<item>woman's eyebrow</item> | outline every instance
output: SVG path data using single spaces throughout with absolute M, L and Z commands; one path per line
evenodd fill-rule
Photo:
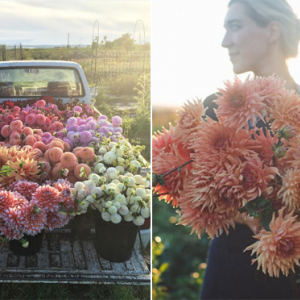
M 225 28 L 231 25 L 233 24 L 231 23 L 242 23 L 242 20 L 238 19 L 231 19 L 227 21 L 225 21 L 224 26 Z

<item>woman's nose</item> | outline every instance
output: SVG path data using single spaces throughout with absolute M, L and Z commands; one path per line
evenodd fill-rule
M 222 41 L 222 44 L 221 42 L 222 47 L 227 48 L 232 44 L 230 37 L 228 33 L 229 32 L 226 32 Z

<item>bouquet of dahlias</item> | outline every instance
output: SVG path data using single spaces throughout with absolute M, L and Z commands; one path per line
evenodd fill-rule
M 295 273 L 294 266 L 299 265 L 300 253 L 300 223 L 299 219 L 300 195 L 300 98 L 295 92 L 285 89 L 283 81 L 273 77 L 265 78 L 257 77 L 243 82 L 236 78 L 233 83 L 227 82 L 215 101 L 217 108 L 215 112 L 218 122 L 206 115 L 201 100 L 186 103 L 179 115 L 179 119 L 176 125 L 155 134 L 153 140 L 153 183 L 154 195 L 179 208 L 180 219 L 178 223 L 189 227 L 200 237 L 204 230 L 211 238 L 220 235 L 224 230 L 227 234 L 230 226 L 234 227 L 236 221 L 244 221 L 253 231 L 257 241 L 245 249 L 252 250 L 253 262 L 258 264 L 257 268 L 272 276 L 278 277 L 281 271 L 286 277 L 291 269 Z
M 150 199 L 151 197 L 149 163 L 140 155 L 145 146 L 132 146 L 125 138 L 121 138 L 118 142 L 114 142 L 109 139 L 105 139 L 94 146 L 96 155 L 92 171 L 88 176 L 88 180 L 81 182 L 77 182 L 74 187 L 76 198 L 79 202 L 80 213 L 86 213 L 89 206 L 93 209 L 99 211 L 99 217 L 108 222 L 112 222 L 116 224 L 123 222 L 132 222 L 138 226 L 144 225 L 145 219 L 150 218 Z M 140 175 L 140 168 L 147 170 L 145 176 Z
M 92 105 L 82 104 L 75 101 L 65 105 L 51 101 L 46 104 L 45 99 L 20 102 L 6 101 L 0 104 L 0 114 L 2 115 L 0 123 L 0 208 L 0 232 L 7 239 L 22 239 L 25 246 L 29 244 L 21 238 L 25 235 L 35 235 L 46 228 L 50 230 L 64 226 L 76 215 L 80 214 L 81 208 L 74 192 L 74 184 L 86 180 L 91 172 L 96 157 L 95 152 L 104 141 L 118 141 L 122 138 L 121 119 L 117 116 L 113 117 L 111 124 L 106 116 L 100 114 Z

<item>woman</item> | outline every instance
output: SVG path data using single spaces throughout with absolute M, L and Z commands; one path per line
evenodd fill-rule
M 288 58 L 297 56 L 298 45 L 300 37 L 300 23 L 286 0 L 232 0 L 229 4 L 224 24 L 226 32 L 221 45 L 227 49 L 236 74 L 252 71 L 256 76 L 269 76 L 273 74 L 283 78 L 286 82 L 286 88 L 297 90 L 300 95 L 300 88 L 290 75 L 286 62 Z M 288 277 L 272 278 L 256 270 L 257 265 L 251 265 L 251 251 L 243 252 L 246 247 L 255 242 L 250 229 L 245 225 L 237 224 L 236 229 L 231 229 L 229 235 L 224 234 L 212 241 L 208 257 L 208 263 L 201 296 L 202 299 L 299 299 L 300 286 L 295 281 L 297 274 L 292 274 Z M 208 107 L 207 114 L 216 119 L 213 109 L 215 105 L 212 101 L 214 97 L 208 97 L 204 102 L 204 106 Z

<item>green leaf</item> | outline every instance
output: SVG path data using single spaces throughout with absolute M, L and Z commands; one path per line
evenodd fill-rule
M 2 167 L 0 171 L 0 175 L 9 176 L 9 175 L 13 170 L 14 172 L 14 169 L 7 165 L 6 165 L 2 166 Z
M 259 197 L 247 203 L 244 207 L 239 210 L 241 213 L 248 212 L 249 215 L 254 217 L 257 218 L 261 218 L 261 223 L 264 229 L 268 231 L 270 230 L 269 228 L 269 224 L 272 218 L 273 213 L 272 202 L 263 198 Z
M 272 219 L 273 211 L 268 209 L 266 209 L 262 211 L 261 216 L 261 224 L 265 230 L 270 231 L 270 229 L 269 225 Z

